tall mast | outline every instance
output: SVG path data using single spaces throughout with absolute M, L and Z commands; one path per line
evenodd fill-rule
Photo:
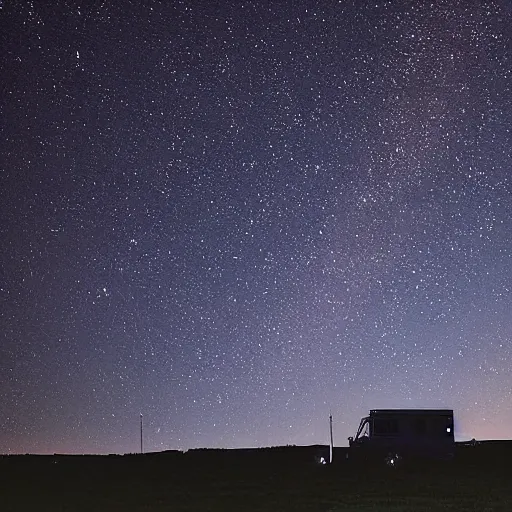
M 329 462 L 332 463 L 333 461 L 333 439 L 332 420 L 332 413 L 330 412 L 329 418 L 330 438 L 330 458 Z
M 143 454 L 143 416 L 141 412 L 140 415 L 140 453 Z

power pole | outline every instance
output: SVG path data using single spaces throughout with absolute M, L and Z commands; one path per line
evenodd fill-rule
M 140 453 L 143 454 L 143 416 L 141 412 L 140 415 Z
M 329 417 L 330 437 L 330 461 L 328 462 L 332 463 L 333 461 L 333 439 L 332 420 L 332 415 L 331 411 Z

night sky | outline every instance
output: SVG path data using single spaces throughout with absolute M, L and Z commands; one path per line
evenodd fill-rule
M 370 407 L 446 407 L 455 409 L 457 439 L 512 438 L 512 4 L 509 0 L 371 1 L 205 1 L 107 0 L 36 2 L 0 1 L 0 166 L 1 172 L 0 453 L 122 453 L 139 451 L 139 414 L 144 414 L 146 450 L 328 443 L 328 411 L 333 413 L 335 445 L 345 445 Z

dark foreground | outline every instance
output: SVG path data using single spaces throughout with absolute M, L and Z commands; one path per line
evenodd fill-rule
M 351 464 L 345 460 L 345 450 L 339 449 L 334 453 L 339 463 L 329 466 L 316 464 L 315 459 L 320 453 L 320 447 L 292 447 L 256 450 L 195 450 L 184 453 L 166 452 L 159 454 L 120 456 L 0 456 L 0 507 L 1 511 L 214 511 L 418 511 L 476 511 L 481 512 L 512 511 L 512 442 L 486 442 L 474 447 L 458 446 L 455 461 L 388 468 L 383 463 L 371 467 Z

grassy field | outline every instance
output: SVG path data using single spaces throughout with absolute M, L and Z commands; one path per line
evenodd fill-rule
M 390 468 L 380 463 L 371 467 L 352 464 L 345 460 L 343 448 L 336 451 L 337 464 L 321 466 L 314 461 L 321 447 L 294 447 L 254 450 L 200 450 L 129 456 L 0 456 L 0 511 L 210 511 L 385 511 L 403 512 L 407 511 L 432 512 L 439 511 L 512 512 L 512 473 L 511 468 L 512 442 L 494 442 L 472 447 L 459 447 L 454 461 Z

